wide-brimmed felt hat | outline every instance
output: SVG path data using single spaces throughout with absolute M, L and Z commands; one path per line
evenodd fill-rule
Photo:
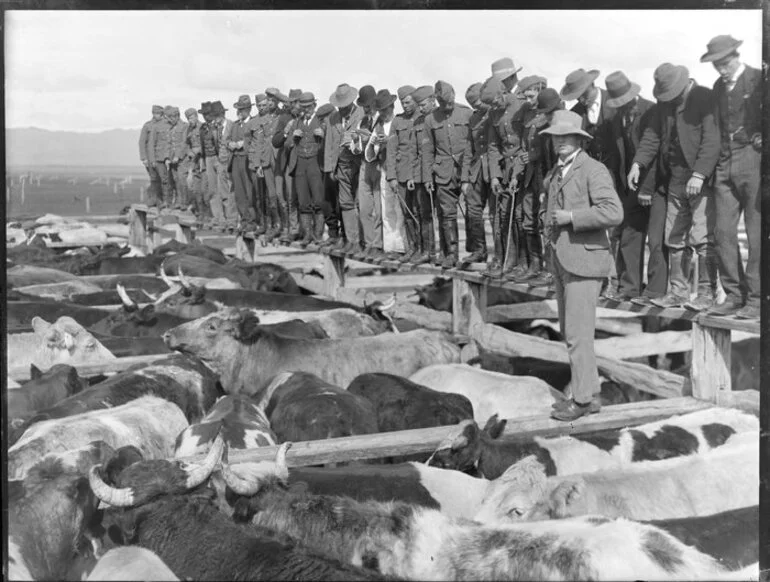
M 329 103 L 320 106 L 316 111 L 316 115 L 319 119 L 323 119 L 335 111 L 335 107 Z
M 655 70 L 654 75 L 655 84 L 653 90 L 653 96 L 660 102 L 667 102 L 671 101 L 680 95 L 688 85 L 689 81 L 689 72 L 686 67 L 674 65 L 670 63 L 663 63 Z
M 161 115 L 164 111 L 164 110 L 163 106 L 157 105 L 153 105 L 152 108 L 152 112 L 153 114 L 157 113 L 161 113 Z
M 206 115 L 210 113 L 212 104 L 211 102 L 202 102 L 201 105 L 201 109 L 198 110 L 198 114 L 199 113 Z
M 292 89 L 289 91 L 288 100 L 290 102 L 299 100 L 299 99 L 302 94 L 302 90 L 300 89 Z
M 537 107 L 536 109 L 537 113 L 542 113 L 546 114 L 561 108 L 562 100 L 558 92 L 552 88 L 546 88 L 539 92 L 537 99 Z
M 370 85 L 366 85 L 359 89 L 358 98 L 356 101 L 357 105 L 364 106 L 373 105 L 377 93 L 374 87 Z
M 389 107 L 394 104 L 397 99 L 397 96 L 390 93 L 388 89 L 383 89 L 377 92 L 374 103 L 374 106 L 377 111 L 381 111 Z
M 523 67 L 516 67 L 513 60 L 507 57 L 505 57 L 492 62 L 491 69 L 492 76 L 502 81 L 518 73 Z
M 550 125 L 538 133 L 553 135 L 579 135 L 590 139 L 592 136 L 582 129 L 583 118 L 575 112 L 563 110 L 558 110 L 554 112 Z
M 405 85 L 397 88 L 397 95 L 400 100 L 404 99 L 408 96 L 414 93 L 416 88 L 410 85 Z
M 224 107 L 221 101 L 212 102 L 211 107 L 210 114 L 215 116 L 224 114 L 228 109 Z
M 434 95 L 433 87 L 428 85 L 424 85 L 417 88 L 411 95 L 415 102 L 419 103 L 430 97 Z
M 467 102 L 471 105 L 481 100 L 481 91 L 483 84 L 478 82 L 469 86 L 465 94 L 465 98 Z
M 240 95 L 237 102 L 233 104 L 233 107 L 237 109 L 250 109 L 254 106 L 249 95 Z
M 314 94 L 311 92 L 303 92 L 299 98 L 299 104 L 304 106 L 305 105 L 310 105 L 315 103 L 316 101 Z
M 615 71 L 606 77 L 605 82 L 608 97 L 606 101 L 607 106 L 613 108 L 619 108 L 632 100 L 640 93 L 641 89 L 639 84 L 631 82 L 625 74 L 621 71 Z
M 581 96 L 586 90 L 596 79 L 600 74 L 600 70 L 592 70 L 586 71 L 582 68 L 571 72 L 566 78 L 565 84 L 560 93 L 562 98 L 566 101 L 574 100 Z
M 358 94 L 357 89 L 344 82 L 343 84 L 338 85 L 334 92 L 329 96 L 329 103 L 338 108 L 343 108 L 352 104 L 355 100 Z
M 707 46 L 707 51 L 700 59 L 701 62 L 710 62 L 719 61 L 734 51 L 744 43 L 734 38 L 730 35 L 718 35 L 711 40 Z

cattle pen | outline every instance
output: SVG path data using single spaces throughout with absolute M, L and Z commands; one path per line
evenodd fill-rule
M 617 354 L 651 355 L 667 351 L 655 334 L 638 334 L 596 341 L 599 371 L 605 377 L 655 395 L 661 399 L 604 406 L 601 412 L 566 424 L 543 416 L 509 419 L 503 437 L 513 439 L 574 434 L 632 426 L 715 406 L 737 406 L 758 412 L 758 393 L 731 390 L 731 331 L 759 335 L 760 323 L 704 315 L 682 309 L 661 309 L 599 299 L 599 310 L 688 321 L 692 322 L 692 333 L 677 336 L 678 351 L 692 351 L 690 378 L 623 360 Z M 509 321 L 555 317 L 554 308 L 547 303 L 555 295 L 552 290 L 485 278 L 481 273 L 423 265 L 416 266 L 391 260 L 356 259 L 356 263 L 364 263 L 402 275 L 442 276 L 451 278 L 453 294 L 451 313 L 439 312 L 399 299 L 392 314 L 427 328 L 448 331 L 467 350 L 477 348 L 504 356 L 533 358 L 563 363 L 568 362 L 565 344 L 507 330 L 494 324 Z M 287 456 L 288 466 L 306 466 L 432 452 L 456 430 L 453 426 L 437 427 L 294 443 Z M 362 306 L 374 299 L 371 288 L 348 286 L 347 261 L 353 258 L 335 250 L 310 244 L 302 254 L 321 261 L 322 273 L 292 271 L 299 285 L 315 295 Z M 163 242 L 161 230 L 171 227 L 175 240 L 191 243 L 196 237 L 195 220 L 176 213 L 159 214 L 142 205 L 133 205 L 129 212 L 129 243 L 148 252 Z M 210 235 L 199 239 L 221 238 L 235 243 L 234 256 L 248 262 L 279 261 L 301 251 L 298 243 L 274 243 L 270 253 L 259 237 Z M 89 376 L 118 372 L 138 363 L 147 363 L 167 356 L 159 354 L 118 359 L 102 364 L 77 367 L 80 373 Z M 487 292 L 495 287 L 511 290 L 532 299 L 525 303 L 487 306 Z M 232 460 L 236 462 L 272 460 L 278 447 L 232 451 Z M 29 370 L 9 368 L 8 378 L 22 382 L 29 378 Z

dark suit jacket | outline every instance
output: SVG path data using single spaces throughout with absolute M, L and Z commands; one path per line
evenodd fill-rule
M 584 105 L 579 102 L 572 107 L 571 111 L 576 113 L 581 116 L 583 120 L 583 124 L 582 128 L 593 136 L 592 140 L 586 144 L 586 152 L 593 158 L 605 163 L 608 157 L 609 148 L 611 147 L 610 124 L 615 114 L 616 110 L 607 105 L 608 94 L 606 90 L 599 88 L 601 95 L 600 113 L 596 124 L 591 124 L 588 119 L 588 110 Z
M 714 96 L 711 90 L 696 84 L 690 90 L 685 100 L 677 106 L 670 103 L 660 103 L 655 107 L 651 122 L 645 131 L 634 158 L 634 163 L 638 163 L 642 169 L 648 169 L 660 152 L 659 164 L 665 163 L 663 154 L 668 148 L 667 122 L 675 120 L 680 144 L 686 161 L 691 171 L 701 173 L 707 180 L 713 173 L 720 154 L 720 136 L 716 121 Z
M 720 76 L 714 84 L 714 94 L 719 112 L 718 124 L 721 132 L 721 146 L 724 154 L 732 147 L 748 145 L 754 135 L 762 133 L 761 107 L 762 103 L 762 75 L 759 70 L 746 65 L 745 70 L 737 80 L 735 86 L 729 94 Z M 742 126 L 743 130 L 739 131 Z
M 623 115 L 619 110 L 614 116 L 610 124 L 610 134 L 611 138 L 609 142 L 607 166 L 610 170 L 620 193 L 624 194 L 628 187 L 627 182 L 627 175 L 645 130 L 651 123 L 655 104 L 649 100 L 639 97 L 635 106 L 635 118 L 630 128 L 623 128 Z M 641 191 L 651 192 L 654 187 L 655 172 L 650 172 L 645 170 L 639 181 Z M 630 147 L 627 147 L 625 132 L 629 134 Z
M 544 187 L 547 194 L 547 211 L 545 223 L 545 239 L 552 247 L 560 262 L 567 271 L 578 276 L 601 278 L 609 275 L 612 261 L 607 229 L 620 224 L 623 219 L 623 207 L 613 185 L 612 177 L 605 166 L 588 155 L 585 151 L 580 151 L 560 184 L 554 177 L 558 165 L 550 171 L 544 182 Z M 558 208 L 573 211 L 573 223 L 565 226 L 556 226 L 549 221 L 553 210 Z

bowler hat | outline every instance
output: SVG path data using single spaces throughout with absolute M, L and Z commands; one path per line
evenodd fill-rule
M 339 108 L 343 108 L 351 105 L 356 98 L 358 93 L 356 88 L 352 87 L 346 83 L 344 83 L 337 86 L 334 93 L 330 95 L 329 100 L 332 105 Z
M 425 85 L 417 88 L 411 95 L 415 102 L 419 103 L 430 97 L 434 96 L 434 91 L 432 86 Z
M 485 81 L 481 88 L 480 97 L 483 103 L 490 105 L 504 93 L 505 89 L 501 79 L 492 76 Z
M 586 90 L 596 79 L 600 75 L 600 71 L 596 70 L 592 70 L 586 71 L 582 68 L 571 72 L 566 78 L 564 87 L 561 90 L 561 97 L 566 101 L 576 99 L 582 95 Z
M 634 99 L 640 93 L 641 87 L 636 83 L 632 83 L 622 71 L 615 71 L 607 76 L 605 80 L 608 97 L 606 103 L 608 107 L 614 108 L 618 108 Z
M 535 75 L 529 75 L 520 80 L 518 84 L 518 90 L 523 93 L 525 91 L 539 84 L 547 85 L 547 79 L 543 77 Z
M 575 112 L 563 110 L 558 110 L 554 112 L 550 125 L 538 133 L 563 136 L 564 135 L 579 135 L 590 139 L 592 136 L 582 129 L 582 117 Z
M 206 115 L 210 113 L 212 104 L 211 102 L 202 102 L 201 105 L 201 109 L 198 110 L 198 114 L 199 113 Z
M 224 107 L 221 101 L 217 101 L 213 102 L 212 101 L 210 114 L 216 116 L 224 114 L 228 109 Z
M 323 119 L 335 111 L 335 107 L 330 103 L 326 103 L 318 108 L 316 111 L 316 115 L 319 119 Z
M 743 42 L 736 39 L 729 35 L 720 35 L 713 38 L 707 45 L 707 51 L 700 59 L 701 62 L 711 62 L 718 61 L 730 54 L 743 44 Z
M 359 90 L 358 97 L 356 103 L 361 106 L 373 105 L 374 101 L 376 97 L 376 91 L 373 86 L 369 85 L 365 85 Z
M 157 113 L 161 113 L 161 115 L 164 111 L 164 109 L 162 106 L 158 105 L 153 105 L 152 108 L 152 112 L 153 114 Z
M 664 63 L 655 69 L 654 76 L 655 84 L 653 90 L 654 97 L 660 102 L 667 102 L 671 101 L 680 95 L 688 85 L 689 81 L 689 72 L 687 68 L 683 66 L 677 66 L 670 63 Z
M 186 109 L 184 113 L 185 113 L 185 117 L 189 117 L 197 114 L 196 109 L 193 107 Z
M 449 83 L 445 81 L 440 80 L 436 82 L 434 89 L 435 96 L 443 101 L 449 101 L 453 100 L 455 96 L 455 92 L 453 86 Z
M 398 98 L 401 100 L 405 99 L 406 97 L 410 95 L 415 91 L 415 87 L 409 85 L 405 85 L 398 88 L 397 93 Z
M 249 95 L 241 95 L 236 103 L 233 104 L 233 107 L 237 109 L 250 109 L 253 107 L 253 103 L 252 103 Z
M 537 113 L 543 113 L 545 114 L 550 113 L 561 107 L 562 101 L 560 96 L 556 90 L 552 88 L 546 88 L 539 92 L 537 99 Z
M 481 100 L 481 95 L 482 83 L 474 83 L 466 89 L 465 97 L 466 101 L 471 105 Z
M 314 94 L 311 92 L 303 92 L 299 97 L 299 101 L 300 105 L 310 105 L 315 103 L 316 101 Z
M 512 59 L 507 57 L 505 57 L 492 62 L 491 69 L 492 76 L 502 81 L 518 73 L 523 67 L 516 67 Z
M 289 102 L 299 100 L 302 94 L 302 90 L 300 89 L 291 89 L 289 92 L 288 98 Z
M 377 92 L 374 103 L 374 106 L 377 111 L 381 111 L 388 108 L 396 102 L 397 96 L 390 93 L 388 89 L 383 89 Z

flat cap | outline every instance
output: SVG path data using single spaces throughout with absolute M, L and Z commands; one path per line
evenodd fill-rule
M 152 113 L 162 113 L 165 111 L 164 110 L 163 106 L 157 105 L 153 105 L 152 108 Z
M 194 107 L 188 108 L 185 110 L 185 117 L 187 117 L 198 114 L 197 113 L 197 110 Z
M 529 75 L 520 80 L 518 84 L 518 90 L 522 92 L 539 84 L 547 86 L 547 79 L 543 77 L 536 75 Z
M 335 107 L 329 103 L 326 103 L 318 108 L 316 111 L 316 115 L 319 119 L 323 119 L 335 111 Z
M 468 103 L 472 105 L 474 103 L 480 100 L 481 96 L 482 83 L 473 83 L 467 90 L 465 94 L 465 98 Z
M 492 104 L 498 97 L 503 95 L 505 89 L 501 79 L 494 77 L 489 77 L 482 86 L 480 98 L 484 104 Z
M 439 80 L 436 83 L 434 88 L 436 97 L 443 100 L 449 100 L 453 99 L 455 95 L 454 88 L 448 82 Z
M 434 95 L 434 90 L 432 86 L 425 85 L 418 88 L 412 93 L 412 98 L 418 103 Z
M 415 92 L 415 87 L 409 85 L 405 85 L 398 88 L 397 91 L 398 98 L 401 100 Z

